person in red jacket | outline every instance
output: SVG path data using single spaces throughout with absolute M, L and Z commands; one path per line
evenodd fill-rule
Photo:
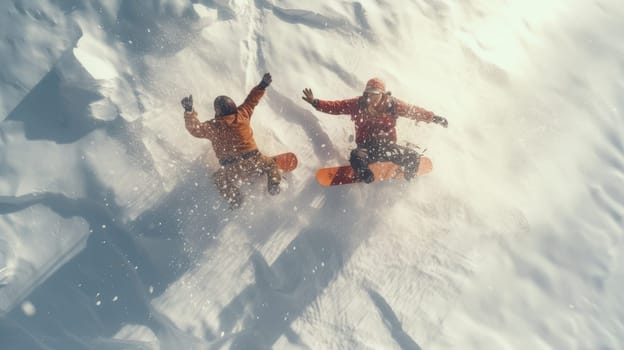
M 351 151 L 349 160 L 358 177 L 366 183 L 374 182 L 374 175 L 368 166 L 369 162 L 390 161 L 403 167 L 405 179 L 409 180 L 414 177 L 418 168 L 420 154 L 410 148 L 396 144 L 397 139 L 396 122 L 399 116 L 423 122 L 440 124 L 444 127 L 448 126 L 447 120 L 423 108 L 409 104 L 392 96 L 390 92 L 386 91 L 384 82 L 378 78 L 372 78 L 367 83 L 362 96 L 344 100 L 332 101 L 320 100 L 314 97 L 311 89 L 305 87 L 302 99 L 309 103 L 317 110 L 325 113 L 337 115 L 350 115 L 352 120 L 355 124 L 355 141 L 357 147 Z
M 259 102 L 272 80 L 271 74 L 266 73 L 259 84 L 252 89 L 242 105 L 237 107 L 233 100 L 226 96 L 218 96 L 214 101 L 215 118 L 201 123 L 197 118 L 198 114 L 193 107 L 192 95 L 183 98 L 181 103 L 185 111 L 184 115 L 185 125 L 190 134 L 199 138 L 205 138 L 211 141 L 213 149 L 221 167 L 213 175 L 213 180 L 223 198 L 229 203 L 232 209 L 238 208 L 242 203 L 243 197 L 239 187 L 241 183 L 249 182 L 252 177 L 263 174 L 267 176 L 268 194 L 275 195 L 280 192 L 281 175 L 273 159 L 264 155 L 258 150 L 250 123 L 254 108 Z

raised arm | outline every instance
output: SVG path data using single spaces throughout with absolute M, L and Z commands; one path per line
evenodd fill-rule
M 192 135 L 199 138 L 206 138 L 211 139 L 213 136 L 213 132 L 208 122 L 203 123 L 199 121 L 197 117 L 197 113 L 193 107 L 193 102 L 192 95 L 187 96 L 182 99 L 181 103 L 185 111 L 184 115 L 185 125 L 186 128 L 189 132 Z
M 199 138 L 203 138 L 212 139 L 214 134 L 213 130 L 210 126 L 208 121 L 204 122 L 200 122 L 197 117 L 198 113 L 193 110 L 189 112 L 186 110 L 184 114 L 185 126 L 189 133 L 194 136 Z
M 319 111 L 330 114 L 337 115 L 350 114 L 354 114 L 357 112 L 358 104 L 358 98 L 352 98 L 354 99 L 340 100 L 334 101 L 316 100 L 316 103 L 312 105 Z
M 349 99 L 345 100 L 329 101 L 315 99 L 311 89 L 307 88 L 303 90 L 304 97 L 303 95 L 302 99 L 309 103 L 317 110 L 326 113 L 335 115 L 348 114 L 352 115 L 356 113 L 358 108 L 358 98 Z
M 254 108 L 256 107 L 260 100 L 263 96 L 267 87 L 271 84 L 272 80 L 270 73 L 265 73 L 260 83 L 251 90 L 247 97 L 242 105 L 238 107 L 238 111 L 241 117 L 248 118 L 250 119 L 253 113 Z

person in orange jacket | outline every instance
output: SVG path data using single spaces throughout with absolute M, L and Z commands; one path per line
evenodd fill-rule
M 414 177 L 418 169 L 420 154 L 410 148 L 396 144 L 397 139 L 396 122 L 399 116 L 418 121 L 437 123 L 446 128 L 448 124 L 446 119 L 420 107 L 412 105 L 392 96 L 390 92 L 386 91 L 384 82 L 378 78 L 372 78 L 367 83 L 362 96 L 344 100 L 332 101 L 320 100 L 314 97 L 311 89 L 305 87 L 302 99 L 309 103 L 317 110 L 325 113 L 337 115 L 350 115 L 355 125 L 355 141 L 357 147 L 351 151 L 349 162 L 357 175 L 364 183 L 370 183 L 374 181 L 374 175 L 368 166 L 369 162 L 390 161 L 403 167 L 405 179 L 409 180 Z
M 211 141 L 213 149 L 221 167 L 213 175 L 213 180 L 221 195 L 229 204 L 231 209 L 239 208 L 242 203 L 243 196 L 240 190 L 240 185 L 250 181 L 253 177 L 266 174 L 268 194 L 275 195 L 280 192 L 281 175 L 274 160 L 264 155 L 258 150 L 250 123 L 253 111 L 264 94 L 266 88 L 273 82 L 270 74 L 266 73 L 259 84 L 252 89 L 242 105 L 237 107 L 234 101 L 230 97 L 224 96 L 218 96 L 214 101 L 215 115 L 213 119 L 201 123 L 197 118 L 198 114 L 193 107 L 192 95 L 183 98 L 181 103 L 185 111 L 184 115 L 185 125 L 190 134 L 198 138 L 205 138 Z

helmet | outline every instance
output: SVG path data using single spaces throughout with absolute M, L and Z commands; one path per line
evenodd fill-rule
M 385 92 L 385 85 L 383 81 L 381 79 L 377 78 L 373 78 L 367 81 L 366 87 L 364 91 L 366 93 L 381 93 Z
M 218 96 L 214 101 L 214 108 L 216 117 L 220 117 L 235 114 L 237 110 L 237 107 L 234 101 L 230 97 L 226 96 Z

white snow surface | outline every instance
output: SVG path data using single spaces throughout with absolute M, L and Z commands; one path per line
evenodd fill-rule
M 0 97 L 0 349 L 624 349 L 624 51 L 624 8 L 619 0 L 406 1 L 180 0 L 9 0 L 0 4 Z M 359 96 L 370 77 L 381 77 L 393 95 L 446 117 L 450 128 L 400 119 L 398 129 L 400 142 L 419 145 L 433 161 L 434 171 L 409 183 L 393 182 L 325 188 L 317 184 L 313 176 L 319 167 L 346 163 L 355 132 L 348 116 L 332 116 L 316 112 L 300 98 L 302 88 L 311 87 L 318 98 L 334 100 Z M 246 204 L 238 212 L 226 209 L 209 178 L 218 165 L 208 141 L 192 137 L 184 128 L 180 98 L 192 93 L 202 121 L 211 118 L 213 98 L 227 94 L 240 103 L 265 72 L 272 72 L 273 82 L 254 114 L 253 125 L 259 149 L 268 155 L 291 151 L 298 155 L 299 167 L 285 177 L 280 196 L 269 197 L 263 180 L 247 188 Z

